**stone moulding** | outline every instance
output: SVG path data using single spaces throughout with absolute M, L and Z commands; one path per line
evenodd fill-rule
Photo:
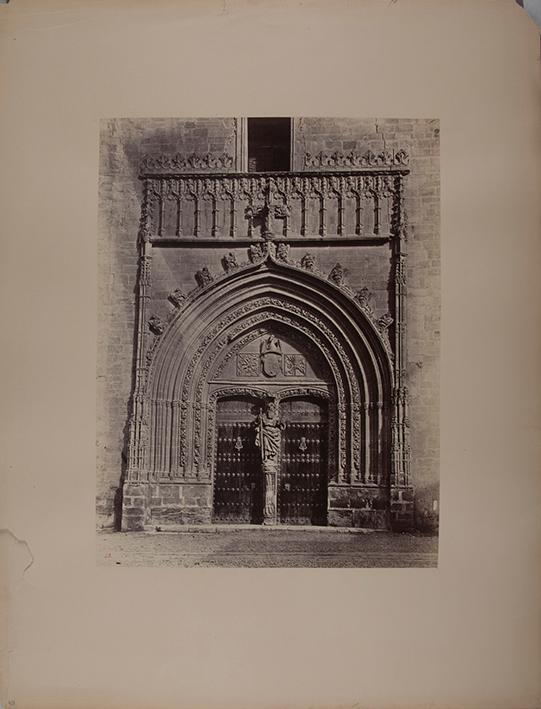
M 393 369 L 394 355 L 386 328 L 382 328 L 373 314 L 368 312 L 358 300 L 354 291 L 344 282 L 339 285 L 333 281 L 326 279 L 324 275 L 312 268 L 306 269 L 299 263 L 290 263 L 276 258 L 276 246 L 272 241 L 264 244 L 266 250 L 262 255 L 261 260 L 252 263 L 244 262 L 232 271 L 222 273 L 218 277 L 210 279 L 203 285 L 193 290 L 173 313 L 166 330 L 176 327 L 175 323 L 180 319 L 184 319 L 188 308 L 196 303 L 198 299 L 210 292 L 215 284 L 224 284 L 230 279 L 234 279 L 260 271 L 290 271 L 290 277 L 294 279 L 296 275 L 308 274 L 309 278 L 319 281 L 319 285 L 314 283 L 315 290 L 326 288 L 338 291 L 344 295 L 354 308 L 360 318 L 368 324 L 373 335 L 383 347 L 387 355 L 389 368 Z M 161 342 L 165 340 L 165 334 L 164 330 L 153 341 L 147 352 L 147 370 L 145 374 L 145 383 L 152 368 L 155 357 Z M 228 337 L 232 337 L 231 332 Z

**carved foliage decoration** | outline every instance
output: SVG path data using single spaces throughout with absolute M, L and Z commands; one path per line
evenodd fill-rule
M 304 356 L 299 354 L 284 354 L 284 374 L 287 376 L 306 376 L 306 360 Z
M 310 253 L 306 253 L 302 258 L 300 262 L 301 267 L 309 271 L 313 272 L 315 269 L 315 259 L 314 255 Z
M 199 270 L 195 274 L 195 278 L 200 288 L 202 288 L 210 284 L 214 279 L 208 268 L 206 266 Z
M 381 317 L 377 320 L 378 328 L 382 331 L 387 330 L 393 322 L 393 318 L 392 317 L 388 312 Z
M 257 262 L 264 258 L 265 253 L 264 252 L 261 245 L 257 243 L 250 245 L 248 251 L 248 255 L 251 263 Z
M 338 286 L 343 286 L 345 283 L 346 272 L 340 263 L 337 263 L 332 269 L 329 274 L 328 279 Z
M 161 335 L 165 329 L 166 325 L 156 314 L 150 317 L 148 323 L 150 328 L 153 333 L 157 335 Z
M 182 307 L 186 300 L 187 296 L 181 289 L 177 288 L 172 291 L 168 296 L 170 301 L 178 308 Z
M 290 246 L 285 243 L 278 243 L 276 251 L 276 259 L 282 261 L 287 262 L 289 259 L 289 254 Z
M 409 154 L 403 149 L 397 150 L 384 150 L 378 153 L 368 150 L 363 153 L 350 152 L 345 154 L 339 151 L 331 153 L 323 152 L 313 155 L 309 153 L 305 153 L 304 161 L 305 167 L 334 167 L 338 168 L 359 167 L 382 167 L 407 166 L 409 162 Z
M 204 153 L 204 154 L 193 153 L 188 155 L 178 153 L 173 155 L 164 154 L 158 155 L 144 155 L 140 164 L 140 170 L 141 174 L 158 174 L 175 173 L 192 170 L 217 171 L 224 169 L 230 169 L 234 164 L 234 158 L 230 155 L 225 153 L 219 154 Z
M 259 375 L 260 371 L 260 357 L 257 353 L 250 352 L 246 353 L 237 353 L 237 365 L 236 369 L 238 377 L 255 377 Z
M 235 254 L 231 252 L 227 253 L 222 259 L 222 265 L 226 274 L 238 268 L 239 264 L 237 262 Z
M 356 292 L 355 298 L 360 308 L 368 315 L 372 318 L 374 314 L 370 302 L 373 297 L 372 293 L 370 291 L 366 286 Z

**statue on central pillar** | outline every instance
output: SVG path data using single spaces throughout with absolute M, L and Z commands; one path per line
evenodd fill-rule
M 265 499 L 263 524 L 276 524 L 276 502 L 277 480 L 281 443 L 281 432 L 284 427 L 279 415 L 276 399 L 271 399 L 267 404 L 265 411 L 261 410 L 256 421 L 256 444 L 260 449 L 263 473 L 265 477 Z

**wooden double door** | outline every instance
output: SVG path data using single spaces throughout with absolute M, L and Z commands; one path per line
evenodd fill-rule
M 280 414 L 282 422 L 280 458 L 276 482 L 277 523 L 301 525 L 325 525 L 327 518 L 327 470 L 328 412 L 326 402 L 306 397 L 297 397 L 280 402 Z M 263 402 L 247 397 L 233 397 L 218 401 L 216 429 L 217 433 L 213 499 L 213 520 L 222 523 L 262 523 L 265 494 L 265 481 L 262 471 L 261 451 L 256 444 L 256 420 Z

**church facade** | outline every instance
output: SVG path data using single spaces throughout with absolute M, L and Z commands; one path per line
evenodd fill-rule
M 438 514 L 439 181 L 438 162 L 439 129 L 436 121 L 306 118 L 105 120 L 102 127 L 100 191 L 100 320 L 98 454 L 98 516 L 125 531 L 185 524 L 321 525 L 402 530 L 437 528 Z

